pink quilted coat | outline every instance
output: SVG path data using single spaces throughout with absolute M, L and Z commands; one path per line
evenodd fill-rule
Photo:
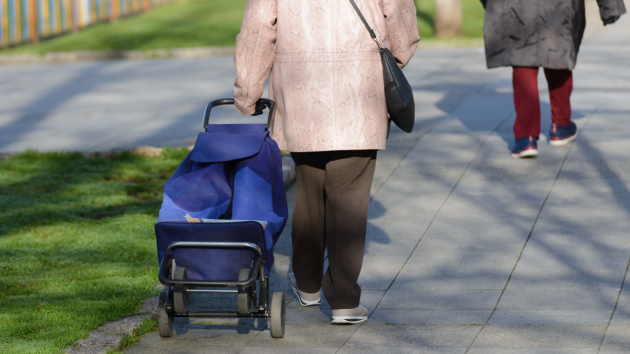
M 387 117 L 381 64 L 378 49 L 348 0 L 248 0 L 240 33 L 237 38 L 235 60 L 237 75 L 234 92 L 236 110 L 244 114 L 252 114 L 255 110 L 255 102 L 262 96 L 266 80 L 270 77 L 269 95 L 277 104 L 271 128 L 271 135 L 283 151 L 300 152 L 343 150 L 386 149 Z M 383 46 L 389 48 L 403 67 L 413 56 L 419 40 L 414 0 L 355 0 Z

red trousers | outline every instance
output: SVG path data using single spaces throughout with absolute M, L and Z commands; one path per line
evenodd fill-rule
M 537 78 L 538 74 L 538 68 L 524 67 L 513 67 L 513 85 L 515 109 L 517 114 L 514 128 L 515 139 L 531 136 L 538 138 L 541 130 L 541 116 Z M 552 122 L 558 125 L 565 126 L 570 125 L 571 119 L 571 111 L 570 98 L 573 87 L 572 70 L 557 70 L 544 68 L 544 72 L 549 86 L 550 100 L 552 111 Z

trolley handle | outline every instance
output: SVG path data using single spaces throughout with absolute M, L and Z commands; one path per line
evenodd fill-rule
M 224 105 L 234 105 L 234 98 L 225 98 L 223 99 L 218 99 L 210 102 L 207 106 L 204 113 L 204 119 L 202 128 L 202 132 L 207 132 L 207 128 L 209 121 L 211 111 L 213 107 Z M 267 122 L 265 125 L 265 131 L 268 131 L 274 111 L 275 105 L 274 101 L 268 99 L 262 98 L 258 100 L 256 104 L 264 104 L 268 108 L 269 112 Z

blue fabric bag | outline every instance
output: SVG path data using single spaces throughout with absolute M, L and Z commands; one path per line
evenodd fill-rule
M 286 224 L 288 214 L 286 197 L 283 180 L 281 153 L 275 141 L 270 137 L 263 124 L 208 125 L 209 131 L 200 133 L 193 149 L 164 186 L 164 197 L 158 221 L 155 227 L 159 262 L 164 258 L 169 243 L 179 241 L 250 242 L 259 246 L 265 258 L 265 272 L 268 276 L 273 263 L 273 248 Z M 187 269 L 189 279 L 213 281 L 236 281 L 242 268 L 251 268 L 254 255 L 253 251 L 244 249 L 202 249 L 184 248 L 172 251 L 178 266 Z

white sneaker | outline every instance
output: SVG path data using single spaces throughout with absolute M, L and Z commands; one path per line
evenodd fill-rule
M 296 283 L 295 277 L 293 273 L 289 273 L 290 281 L 291 281 L 292 289 L 296 296 L 301 306 L 305 307 L 312 306 L 320 305 L 322 301 L 321 298 L 321 291 L 316 293 L 306 293 L 299 290 Z
M 364 306 L 360 305 L 358 307 L 351 309 L 342 309 L 332 310 L 332 324 L 355 324 L 359 323 L 364 322 L 368 319 L 368 310 Z

